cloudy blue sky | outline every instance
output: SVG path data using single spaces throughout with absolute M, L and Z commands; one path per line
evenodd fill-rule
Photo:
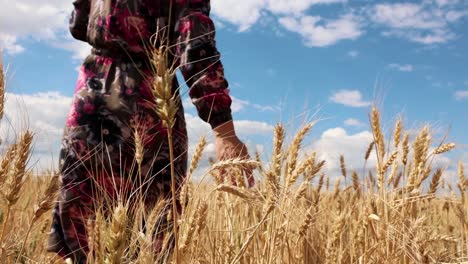
M 382 109 L 385 127 L 391 129 L 398 114 L 402 116 L 408 129 L 414 130 L 427 123 L 436 128 L 435 139 L 441 139 L 449 130 L 449 140 L 457 143 L 459 149 L 451 158 L 468 160 L 468 22 L 468 1 L 462 0 L 382 1 L 360 0 L 212 0 L 212 16 L 217 26 L 217 39 L 234 99 L 233 109 L 239 133 L 252 149 L 268 152 L 273 124 L 283 121 L 292 131 L 305 120 L 321 119 L 306 146 L 316 149 L 330 161 L 329 167 L 336 167 L 339 154 L 345 154 L 348 158 L 350 166 L 359 167 L 362 163 L 362 153 L 372 139 L 367 123 L 370 106 L 375 103 Z M 49 157 L 56 154 L 62 126 L 70 104 L 79 65 L 89 51 L 88 45 L 71 39 L 67 31 L 67 20 L 72 1 L 0 0 L 0 46 L 4 51 L 5 62 L 9 65 L 7 117 L 10 123 L 10 131 L 27 123 L 39 133 L 36 145 L 36 157 L 44 163 L 53 163 Z M 200 135 L 210 134 L 207 126 L 197 118 L 189 99 L 185 101 L 192 145 Z M 18 115 L 18 109 L 27 110 L 29 119 Z M 441 163 L 450 166 L 448 158 Z

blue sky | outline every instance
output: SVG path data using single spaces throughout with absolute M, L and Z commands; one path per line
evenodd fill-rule
M 392 128 L 397 115 L 401 114 L 408 129 L 418 129 L 427 122 L 436 128 L 435 139 L 439 139 L 450 129 L 449 141 L 456 142 L 459 148 L 452 158 L 468 160 L 468 53 L 468 2 L 463 0 L 386 1 L 321 0 L 212 0 L 212 16 L 217 26 L 217 41 L 231 89 L 231 93 L 235 98 L 234 109 L 240 135 L 254 148 L 268 149 L 272 126 L 281 120 L 294 129 L 305 119 L 321 118 L 308 144 L 326 153 L 327 157 L 335 161 L 341 152 L 351 157 L 355 152 L 361 154 L 369 142 L 368 113 L 371 105 L 376 102 L 382 111 L 386 128 Z M 9 106 L 16 110 L 18 100 L 24 103 L 29 112 L 32 126 L 43 132 L 53 131 L 39 140 L 37 150 L 41 153 L 54 153 L 72 95 L 77 74 L 76 70 L 88 50 L 87 46 L 71 39 L 66 30 L 66 22 L 72 1 L 55 0 L 44 2 L 31 0 L 1 1 L 4 8 L 0 11 L 0 45 L 4 50 L 5 61 L 9 66 L 8 88 L 12 99 Z M 195 117 L 194 109 L 186 102 L 193 143 L 200 134 L 208 133 L 209 129 Z M 10 110 L 11 121 L 15 114 Z

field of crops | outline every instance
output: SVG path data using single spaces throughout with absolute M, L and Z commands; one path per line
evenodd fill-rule
M 320 160 L 318 153 L 305 151 L 304 138 L 313 131 L 313 123 L 305 125 L 294 134 L 289 134 L 281 124 L 276 125 L 272 137 L 273 147 L 267 161 L 259 155 L 253 160 L 230 160 L 213 163 L 208 171 L 200 172 L 196 169 L 206 146 L 206 140 L 201 140 L 191 159 L 190 173 L 205 174 L 213 180 L 202 184 L 190 178 L 179 195 L 185 206 L 177 220 L 177 245 L 171 251 L 169 239 L 164 240 L 160 254 L 154 254 L 151 235 L 158 226 L 159 216 L 167 203 L 163 201 L 151 211 L 145 211 L 142 205 L 132 205 L 139 208 L 129 208 L 129 201 L 119 201 L 109 213 L 100 213 L 88 223 L 88 234 L 91 251 L 89 258 L 91 263 L 321 263 L 459 263 L 468 262 L 468 224 L 467 181 L 462 161 L 458 162 L 458 182 L 445 182 L 444 168 L 434 167 L 433 159 L 457 147 L 450 142 L 433 142 L 430 127 L 423 127 L 416 133 L 406 131 L 402 122 L 398 120 L 393 131 L 382 131 L 378 109 L 374 108 L 370 114 L 371 127 L 374 137 L 366 153 L 355 153 L 362 157 L 363 166 L 358 172 L 346 167 L 346 157 L 341 157 L 341 175 L 328 175 L 323 168 L 328 160 Z M 0 166 L 0 244 L 0 263 L 60 263 L 60 259 L 45 251 L 50 224 L 51 210 L 55 203 L 59 186 L 56 172 L 48 172 L 49 176 L 37 177 L 30 172 L 28 162 L 33 147 L 34 135 L 33 131 L 21 131 L 14 142 L 3 142 Z M 247 188 L 241 172 L 246 167 L 256 169 L 257 185 L 253 188 Z M 5 90 L 2 72 L 0 85 L 0 118 L 5 100 Z M 128 218 L 128 211 L 133 211 L 136 218 L 145 220 L 147 229 L 140 222 Z M 377 166 L 366 168 L 366 162 L 372 156 L 376 156 Z M 229 177 L 221 177 L 220 171 L 229 171 Z M 169 222 L 175 219 L 169 214 Z

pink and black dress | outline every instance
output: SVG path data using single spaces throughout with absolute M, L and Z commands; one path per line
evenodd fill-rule
M 118 190 L 126 189 L 126 193 L 132 193 L 140 188 L 144 190 L 146 206 L 152 207 L 158 199 L 170 197 L 170 167 L 167 131 L 155 112 L 150 87 L 152 75 L 146 52 L 150 46 L 150 39 L 160 27 L 169 29 L 172 58 L 181 71 L 190 89 L 189 94 L 201 118 L 214 127 L 231 120 L 231 100 L 223 69 L 216 46 L 214 25 L 209 16 L 210 0 L 76 0 L 70 22 L 70 30 L 74 38 L 87 42 L 93 47 L 91 54 L 86 58 L 80 69 L 72 106 L 67 118 L 60 155 L 60 169 L 62 188 L 53 215 L 52 229 L 47 249 L 66 258 L 71 258 L 77 263 L 86 263 L 86 257 L 89 251 L 86 230 L 87 221 L 92 219 L 96 208 L 102 207 L 96 194 L 105 194 L 111 201 L 117 199 Z M 174 128 L 175 165 L 178 185 L 184 181 L 187 167 L 187 135 L 184 113 L 179 95 L 179 84 L 174 80 L 173 91 L 177 96 L 179 107 Z M 135 128 L 141 136 L 145 150 L 141 169 L 142 183 L 135 162 Z

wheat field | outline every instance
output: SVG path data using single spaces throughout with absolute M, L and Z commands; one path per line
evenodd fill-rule
M 467 181 L 462 160 L 458 164 L 458 182 L 444 181 L 445 169 L 434 167 L 433 159 L 456 148 L 454 143 L 432 142 L 432 132 L 429 127 L 422 127 L 416 136 L 411 136 L 399 118 L 393 131 L 383 131 L 378 108 L 373 108 L 370 114 L 370 126 L 374 136 L 366 153 L 355 153 L 362 156 L 363 168 L 357 171 L 346 168 L 346 157 L 340 157 L 341 175 L 328 175 L 324 168 L 328 161 L 319 159 L 319 153 L 305 151 L 304 138 L 313 131 L 314 123 L 307 124 L 290 136 L 282 124 L 277 124 L 272 135 L 273 148 L 267 160 L 263 160 L 258 153 L 253 161 L 236 159 L 213 163 L 208 171 L 202 173 L 212 178 L 211 183 L 200 183 L 189 176 L 196 173 L 207 142 L 201 139 L 191 159 L 188 181 L 179 194 L 184 206 L 180 215 L 168 216 L 179 227 L 167 232 L 174 232 L 177 241 L 174 250 L 167 250 L 170 244 L 166 238 L 162 246 L 164 250 L 158 254 L 152 252 L 152 229 L 147 229 L 128 218 L 128 210 L 139 212 L 135 215 L 155 227 L 165 203 L 161 203 L 148 213 L 143 208 L 129 208 L 127 201 L 120 201 L 108 215 L 100 213 L 87 225 L 91 252 L 89 256 L 89 263 L 324 263 L 468 263 L 468 226 Z M 0 205 L 0 263 L 63 263 L 59 258 L 45 251 L 51 215 L 59 187 L 57 173 L 51 171 L 40 177 L 34 176 L 28 163 L 34 142 L 34 132 L 22 131 L 13 143 L 2 142 L 3 151 L 0 163 L 0 194 L 2 201 Z M 172 97 L 167 97 L 162 83 L 172 83 L 160 77 L 161 83 L 154 83 L 155 96 L 163 102 L 160 111 L 169 111 L 166 122 L 170 127 L 171 113 Z M 256 187 L 248 190 L 241 171 L 247 167 L 256 170 L 257 182 Z M 2 117 L 5 98 L 4 72 L 0 73 L 0 117 Z M 377 166 L 367 168 L 366 163 L 372 156 L 376 157 Z M 221 177 L 220 171 L 229 171 L 229 177 Z M 162 56 L 159 50 L 153 56 Z

